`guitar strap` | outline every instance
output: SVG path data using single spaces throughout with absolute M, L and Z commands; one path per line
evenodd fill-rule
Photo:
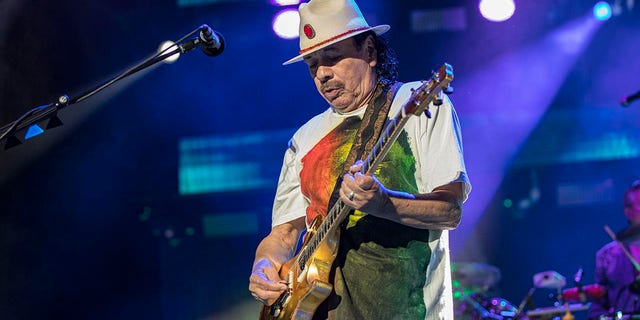
M 386 122 L 391 105 L 398 90 L 402 84 L 401 82 L 393 82 L 395 83 L 380 84 L 376 87 L 371 103 L 367 106 L 361 123 L 356 134 L 353 144 L 345 161 L 343 174 L 338 177 L 329 201 L 328 212 L 329 212 L 339 197 L 339 191 L 342 180 L 342 176 L 348 172 L 350 167 L 355 163 L 356 159 L 363 160 L 371 151 L 375 145 L 383 129 Z

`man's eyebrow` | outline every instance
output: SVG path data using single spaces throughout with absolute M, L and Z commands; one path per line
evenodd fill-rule
M 333 45 L 320 49 L 317 51 L 308 55 L 304 56 L 303 55 L 303 60 L 308 60 L 313 59 L 313 55 L 317 55 L 316 56 L 328 53 L 340 52 L 341 51 L 340 48 L 337 47 Z
M 324 52 L 335 51 L 339 51 L 339 48 L 337 46 L 333 45 L 326 47 L 320 50 L 320 51 Z

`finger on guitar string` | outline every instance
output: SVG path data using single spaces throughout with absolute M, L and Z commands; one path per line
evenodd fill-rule
M 279 296 L 287 289 L 287 286 L 280 283 L 268 281 L 262 281 L 258 283 L 251 283 L 249 287 L 251 294 L 255 299 L 266 305 L 270 305 L 274 303 Z M 279 286 L 274 288 L 273 284 L 277 284 Z
M 355 194 L 359 191 L 361 191 L 359 187 L 355 177 L 352 173 L 347 173 L 343 176 L 340 188 L 340 194 L 346 198 L 350 200 L 353 200 L 354 194 Z
M 280 278 L 279 272 L 276 267 L 267 259 L 260 259 L 254 264 L 254 268 L 250 277 L 250 283 L 254 283 L 266 285 L 273 287 L 275 289 L 283 289 L 284 287 L 280 282 L 284 280 Z
M 356 192 L 365 192 L 370 190 L 375 186 L 376 182 L 371 175 L 367 175 L 360 173 L 355 173 L 354 176 L 353 183 L 355 184 L 356 188 L 355 187 Z
M 250 290 L 253 292 L 251 289 L 260 289 L 266 291 L 282 292 L 287 289 L 288 285 L 287 281 L 280 280 L 274 281 L 269 279 L 263 275 L 253 274 L 250 278 Z
M 346 188 L 350 191 L 352 191 L 356 194 L 364 192 L 374 188 L 377 181 L 371 174 L 365 174 L 359 171 L 354 173 L 348 173 L 343 176 L 341 184 L 341 188 Z M 350 192 L 344 192 L 348 195 Z
M 254 298 L 264 304 L 269 305 L 273 304 L 278 297 L 288 288 L 288 284 L 282 283 L 285 280 L 280 279 L 276 271 L 275 273 L 274 280 L 269 279 L 269 277 L 265 272 L 273 269 L 266 268 L 256 268 L 249 278 L 249 290 Z
M 343 201 L 353 201 L 355 196 L 355 195 L 354 191 L 345 191 L 350 189 L 347 188 L 349 187 L 345 187 L 344 181 L 343 184 L 340 189 L 339 192 L 339 194 Z
M 365 163 L 361 160 L 359 160 L 354 163 L 354 164 L 350 166 L 349 171 L 349 173 L 354 174 L 361 171 L 364 164 Z

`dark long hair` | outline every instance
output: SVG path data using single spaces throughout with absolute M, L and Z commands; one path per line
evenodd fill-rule
M 388 40 L 386 38 L 379 36 L 372 31 L 368 31 L 361 34 L 354 36 L 355 44 L 357 50 L 361 50 L 368 36 L 372 36 L 374 39 L 377 56 L 378 64 L 376 68 L 376 72 L 378 77 L 378 81 L 384 84 L 392 83 L 398 80 L 398 65 L 399 63 L 396 54 L 392 48 L 390 48 Z

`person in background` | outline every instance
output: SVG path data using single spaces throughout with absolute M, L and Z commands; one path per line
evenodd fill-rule
M 593 301 L 589 310 L 589 319 L 612 319 L 617 312 L 627 316 L 640 315 L 640 289 L 639 270 L 635 265 L 640 259 L 640 180 L 635 180 L 625 192 L 623 198 L 623 213 L 629 223 L 628 227 L 616 235 L 616 240 L 604 245 L 596 254 L 596 261 L 595 278 L 596 284 L 602 285 L 606 290 L 606 294 L 603 298 Z M 631 255 L 633 261 L 627 254 Z

